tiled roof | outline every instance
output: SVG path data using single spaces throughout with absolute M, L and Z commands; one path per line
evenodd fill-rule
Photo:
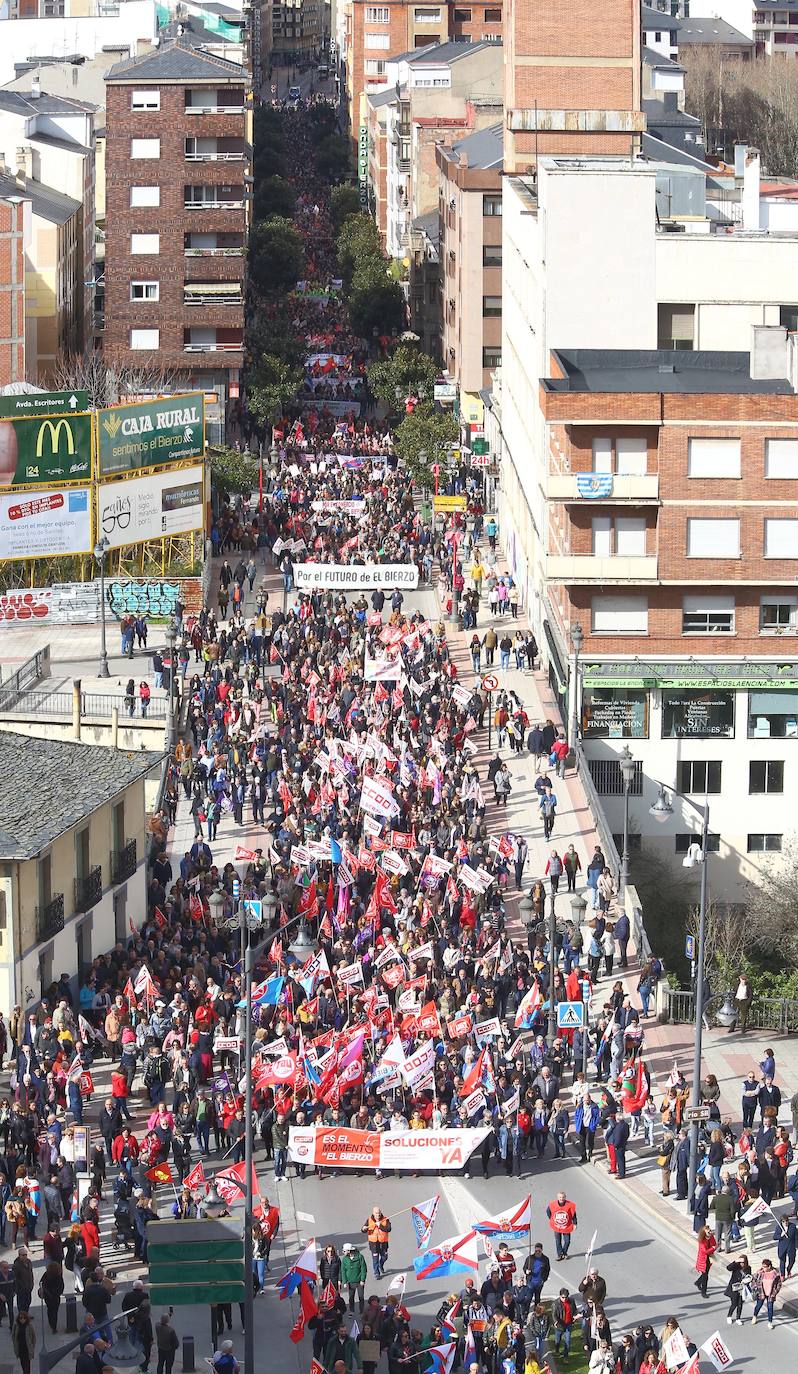
M 111 68 L 107 74 L 106 81 L 111 82 L 132 79 L 146 81 L 182 81 L 236 79 L 245 81 L 247 76 L 241 65 L 197 48 L 189 39 L 180 38 L 161 45 L 157 51 L 122 61 Z

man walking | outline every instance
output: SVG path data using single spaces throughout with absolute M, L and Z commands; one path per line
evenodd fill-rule
M 171 1324 L 169 1315 L 165 1313 L 160 1317 L 156 1330 L 157 1368 L 156 1374 L 171 1374 L 176 1354 L 179 1347 L 179 1339 L 175 1330 Z
M 567 1199 L 565 1192 L 561 1190 L 557 1194 L 555 1200 L 548 1204 L 546 1211 L 550 1226 L 555 1235 L 556 1252 L 558 1260 L 567 1258 L 573 1231 L 578 1224 L 576 1204 Z
M 520 835 L 515 835 L 513 843 L 513 857 L 515 872 L 515 882 L 516 888 L 520 889 L 522 885 L 524 869 L 528 858 L 528 845 L 526 839 Z

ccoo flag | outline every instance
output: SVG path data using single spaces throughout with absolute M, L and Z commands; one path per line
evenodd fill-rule
M 440 1196 L 439 1194 L 427 1201 L 411 1206 L 411 1218 L 416 1237 L 417 1247 L 421 1251 L 428 1246 L 438 1207 Z

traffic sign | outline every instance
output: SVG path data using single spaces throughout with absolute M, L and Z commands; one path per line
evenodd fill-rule
M 695 936 L 688 934 L 685 938 L 685 958 L 692 962 L 695 957 Z
M 487 673 L 482 677 L 481 684 L 482 689 L 487 693 L 491 693 L 497 689 L 499 685 L 499 680 L 496 674 L 492 673 Z
M 243 1301 L 245 1285 L 243 1244 L 240 1219 L 153 1221 L 147 1235 L 150 1296 L 160 1307 L 239 1302 Z
M 262 900 L 245 899 L 241 902 L 247 923 L 260 924 L 262 920 Z
M 14 417 L 18 418 L 65 413 L 82 413 L 88 409 L 88 396 L 86 390 L 64 390 L 66 391 L 28 392 L 0 397 L 0 417 Z
M 438 462 L 432 465 L 431 470 L 432 474 L 436 477 L 440 476 L 441 470 L 441 466 Z
M 581 1001 L 557 1002 L 557 1029 L 568 1030 L 583 1028 L 585 1004 Z
M 465 509 L 467 504 L 467 499 L 465 495 L 439 495 L 433 497 L 433 504 L 436 512 L 446 512 L 457 511 Z
M 686 1121 L 705 1122 L 710 1120 L 711 1113 L 711 1109 L 709 1105 L 703 1105 L 696 1107 L 685 1107 L 684 1116 Z

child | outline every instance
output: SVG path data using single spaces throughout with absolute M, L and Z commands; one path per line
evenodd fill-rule
M 553 1134 L 555 1145 L 555 1158 L 565 1158 L 565 1148 L 566 1138 L 570 1125 L 570 1120 L 567 1107 L 560 1099 L 556 1099 L 553 1105 L 554 1114 L 553 1127 Z

